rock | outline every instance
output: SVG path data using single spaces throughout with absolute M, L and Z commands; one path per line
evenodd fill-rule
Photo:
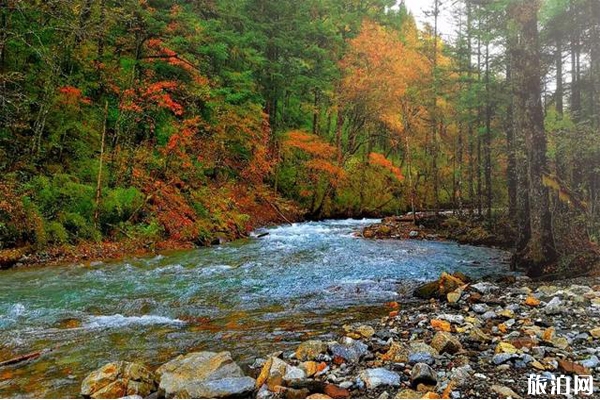
M 481 317 L 482 319 L 487 320 L 493 319 L 497 318 L 497 314 L 493 311 L 486 311 Z
M 600 339 L 600 327 L 596 327 L 598 328 L 591 329 L 589 332 L 591 336 L 595 339 Z
M 107 398 L 119 398 L 127 396 L 139 395 L 145 397 L 156 391 L 157 387 L 155 375 L 141 364 L 121 361 L 119 362 L 110 363 L 91 373 L 82 381 L 81 392 L 82 396 L 96 399 Z
M 469 336 L 469 340 L 480 343 L 486 343 L 491 341 L 491 337 L 490 336 L 486 334 L 478 328 L 473 328 L 470 333 Z
M 540 305 L 540 300 L 532 296 L 528 296 L 525 301 L 525 304 L 528 306 L 532 307 L 536 307 Z
M 439 356 L 439 354 L 437 350 L 423 342 L 418 341 L 416 342 L 409 342 L 409 351 L 408 362 L 412 364 L 421 363 L 432 364 L 435 362 L 435 358 Z
M 413 387 L 418 387 L 416 386 L 420 384 L 431 385 L 435 385 L 437 382 L 437 377 L 435 371 L 428 365 L 424 363 L 417 363 L 413 368 L 411 372 L 411 383 Z
M 467 380 L 473 373 L 473 370 L 471 366 L 467 364 L 467 365 L 460 367 L 455 368 L 451 371 L 450 376 L 450 377 L 456 384 L 460 386 L 464 384 Z
M 511 344 L 518 349 L 527 348 L 531 348 L 537 345 L 538 344 L 537 340 L 533 339 L 529 337 L 520 337 L 520 336 L 510 341 L 510 345 Z
M 515 317 L 515 314 L 513 310 L 508 309 L 504 309 L 496 314 L 500 316 L 509 319 L 511 319 Z
M 447 332 L 437 332 L 433 338 L 431 343 L 431 347 L 435 349 L 441 354 L 443 353 L 454 354 L 462 350 L 461 342 L 451 334 Z
M 538 287 L 537 292 L 539 292 L 547 296 L 550 296 L 555 294 L 559 289 L 558 287 L 554 286 L 547 286 L 546 285 Z
M 324 389 L 325 394 L 334 399 L 343 399 L 348 398 L 350 397 L 350 393 L 347 389 L 331 384 L 327 384 Z
M 411 238 L 417 238 L 419 236 L 419 232 L 417 231 L 410 231 L 409 236 Z
M 554 297 L 550 302 L 549 301 L 545 307 L 544 306 L 543 312 L 548 315 L 554 315 L 562 313 L 564 309 L 562 302 L 559 297 Z
M 309 390 L 305 388 L 298 389 L 290 388 L 285 388 L 282 392 L 284 398 L 289 399 L 305 399 L 309 394 L 310 396 L 310 390 Z
M 470 286 L 472 287 L 471 288 L 484 295 L 490 293 L 499 289 L 499 287 L 488 282 L 481 282 Z
M 461 325 L 463 324 L 465 319 L 463 315 L 457 314 L 441 314 L 437 316 L 438 319 L 448 321 L 448 322 L 456 324 Z
M 437 281 L 430 282 L 416 288 L 413 294 L 417 297 L 428 299 L 433 298 L 437 298 L 442 299 L 446 298 L 447 294 L 454 291 L 464 285 L 464 281 L 457 277 L 444 272 Z
M 531 364 L 532 367 L 538 370 L 542 370 L 541 371 L 545 370 L 545 368 L 543 364 L 536 360 L 537 361 L 533 361 Z
M 359 376 L 365 383 L 368 389 L 372 389 L 382 385 L 391 386 L 400 386 L 400 376 L 396 373 L 392 371 L 388 370 L 384 368 L 375 368 L 373 369 L 368 369 L 361 372 Z
M 160 390 L 164 392 L 166 397 L 191 398 L 215 398 L 236 397 L 244 395 L 252 391 L 255 386 L 255 380 L 244 375 L 241 369 L 233 360 L 229 352 L 216 353 L 212 352 L 198 352 L 180 356 L 158 368 L 156 372 L 160 377 Z
M 329 349 L 333 357 L 337 357 L 348 362 L 357 363 L 360 359 L 363 356 L 367 353 L 368 349 L 367 345 L 359 341 L 347 337 L 343 339 L 343 343 L 334 343 L 329 345 Z
M 305 399 L 331 399 L 331 397 L 325 394 L 317 393 L 315 393 L 310 395 Z
M 356 330 L 357 333 L 364 338 L 371 338 L 375 333 L 375 331 L 373 327 L 366 325 L 360 325 Z
M 307 377 L 307 373 L 301 368 L 290 365 L 276 357 L 270 357 L 265 363 L 260 374 L 256 380 L 256 388 L 261 387 L 265 382 L 271 388 L 275 386 L 279 386 L 284 384 L 288 384 L 302 380 Z M 318 369 L 318 365 L 316 365 L 314 375 Z
M 380 358 L 385 361 L 389 361 L 397 363 L 404 363 L 408 362 L 409 352 L 407 348 L 400 344 L 396 342 L 392 342 L 388 351 Z
M 511 389 L 505 386 L 496 385 L 492 385 L 491 390 L 496 393 L 505 398 L 509 398 L 518 399 L 520 398 L 518 394 L 516 393 Z
M 283 375 L 283 379 L 285 383 L 289 383 L 302 380 L 306 378 L 306 373 L 300 368 L 294 366 L 288 365 L 284 376 Z
M 568 374 L 581 375 L 590 375 L 589 369 L 580 364 L 566 360 L 562 359 L 558 361 L 558 366 L 560 370 Z
M 495 349 L 495 353 L 498 354 L 502 353 L 515 354 L 518 352 L 518 349 L 510 343 L 504 342 L 499 342 Z
M 395 397 L 395 399 L 418 399 L 422 398 L 423 394 L 423 393 L 410 389 L 404 389 L 400 391 L 399 391 Z
M 600 364 L 600 360 L 596 355 L 592 355 L 591 357 L 585 360 L 581 361 L 581 365 L 586 368 L 592 369 L 598 367 Z
M 563 337 L 555 337 L 551 342 L 553 346 L 562 350 L 564 350 L 568 348 L 569 347 L 569 343 L 567 339 Z
M 317 362 L 313 361 L 305 361 L 298 366 L 303 370 L 307 377 L 311 377 L 315 375 L 319 370 L 319 365 Z
M 309 361 L 317 359 L 320 354 L 326 353 L 328 348 L 327 344 L 322 341 L 318 340 L 309 340 L 300 344 L 296 351 L 296 358 L 301 361 Z
M 440 320 L 436 319 L 432 319 L 431 321 L 431 325 L 433 329 L 437 331 L 441 331 L 450 332 L 451 330 L 451 324 L 447 321 Z
M 474 312 L 478 314 L 482 314 L 488 311 L 488 307 L 484 304 L 477 303 L 472 305 L 471 308 Z
M 518 357 L 520 356 L 514 353 L 502 353 L 498 354 L 495 354 L 492 359 L 492 363 L 496 365 L 500 365 L 505 363 L 511 360 L 520 358 Z
M 448 302 L 453 304 L 458 302 L 459 301 L 461 297 L 463 292 L 462 288 L 459 288 L 447 294 L 447 300 Z

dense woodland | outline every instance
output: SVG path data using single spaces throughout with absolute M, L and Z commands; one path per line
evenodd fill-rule
M 110 240 L 179 241 L 209 244 L 220 234 L 238 236 L 255 225 L 262 209 L 282 213 L 296 205 L 312 218 L 398 214 L 413 210 L 454 210 L 456 214 L 478 219 L 491 229 L 501 223 L 511 225 L 519 265 L 533 270 L 557 261 L 568 264 L 579 250 L 592 248 L 600 236 L 600 2 L 596 0 L 487 0 L 433 1 L 426 27 L 421 30 L 403 4 L 390 0 L 48 0 L 0 0 L 0 249 L 37 249 Z M 441 36 L 438 27 L 442 10 L 453 14 L 455 33 Z

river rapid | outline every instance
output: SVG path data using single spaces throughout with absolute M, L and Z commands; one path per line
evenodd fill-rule
M 378 220 L 339 220 L 304 223 L 261 229 L 250 238 L 219 246 L 144 258 L 136 258 L 118 262 L 17 269 L 0 272 L 0 361 L 35 351 L 49 351 L 28 364 L 0 368 L 0 397 L 77 397 L 82 379 L 92 370 L 110 361 L 120 360 L 141 361 L 155 367 L 180 354 L 196 350 L 231 351 L 235 359 L 243 365 L 276 350 L 292 349 L 298 342 L 313 337 L 334 338 L 343 324 L 355 321 L 373 321 L 389 311 L 382 305 L 388 301 L 409 301 L 410 291 L 417 282 L 436 279 L 442 271 L 460 271 L 474 277 L 507 273 L 509 254 L 501 250 L 461 245 L 450 242 L 385 240 L 381 241 L 365 240 L 354 235 L 361 228 Z

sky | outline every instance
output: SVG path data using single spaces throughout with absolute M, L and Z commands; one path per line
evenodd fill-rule
M 434 0 L 404 0 L 405 3 L 409 11 L 414 15 L 419 27 L 423 27 L 425 23 L 433 24 L 433 17 L 427 17 L 424 12 L 425 11 L 433 9 Z M 449 0 L 442 1 L 441 14 L 438 23 L 438 30 L 445 40 L 454 35 L 455 28 L 450 14 L 451 5 L 455 1 Z

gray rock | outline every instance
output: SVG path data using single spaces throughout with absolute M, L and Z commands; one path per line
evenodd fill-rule
M 482 318 L 485 320 L 494 319 L 498 316 L 497 315 L 494 311 L 486 311 L 482 316 Z
M 581 364 L 582 365 L 587 368 L 595 368 L 599 366 L 600 364 L 600 360 L 596 355 L 592 355 L 591 357 L 587 359 L 582 361 Z
M 417 231 L 410 231 L 409 236 L 411 238 L 415 238 L 419 236 L 419 232 Z
M 543 310 L 545 314 L 550 315 L 554 315 L 562 313 L 564 309 L 563 304 L 559 297 L 553 297 L 552 300 L 547 303 Z
M 471 307 L 471 308 L 474 312 L 478 314 L 482 314 L 488 311 L 488 307 L 484 304 L 477 303 L 479 304 L 473 304 Z
M 433 365 L 435 363 L 435 359 L 431 354 L 423 352 L 416 352 L 418 353 L 413 353 L 409 354 L 409 364 L 413 364 L 424 363 L 429 365 Z
M 448 322 L 457 324 L 462 325 L 464 322 L 464 316 L 463 316 L 459 314 L 441 314 L 437 316 L 437 319 L 448 321 Z
M 253 378 L 245 376 L 241 369 L 233 360 L 229 352 L 216 353 L 212 352 L 198 352 L 180 356 L 158 368 L 156 372 L 160 377 L 160 388 L 164 393 L 166 397 L 191 398 L 213 398 L 236 397 L 251 392 L 254 388 L 255 382 Z
M 342 381 L 338 386 L 344 389 L 348 389 L 352 387 L 354 385 L 353 382 L 349 381 Z
M 495 354 L 492 359 L 492 362 L 496 365 L 504 364 L 505 363 L 511 360 L 517 359 L 520 358 L 518 354 L 506 353 L 498 353 L 500 354 Z
M 360 341 L 345 337 L 342 343 L 334 343 L 329 345 L 329 349 L 333 356 L 339 357 L 349 362 L 353 363 L 357 363 L 363 356 L 367 354 L 368 350 L 368 346 Z
M 373 369 L 368 369 L 361 372 L 359 376 L 360 378 L 365 384 L 368 389 L 372 389 L 382 385 L 393 386 L 400 386 L 400 378 L 399 374 L 384 368 L 375 368 Z
M 430 365 L 434 363 L 439 354 L 437 350 L 425 343 L 421 341 L 415 341 L 409 343 L 409 354 L 408 359 L 410 364 L 423 363 L 430 364 Z
M 489 282 L 481 282 L 470 286 L 472 287 L 471 288 L 477 291 L 482 294 L 488 294 L 499 289 L 499 287 Z
M 437 377 L 435 371 L 428 365 L 424 363 L 417 363 L 413 368 L 411 372 L 411 383 L 414 388 L 421 383 L 428 385 L 435 385 L 437 382 Z
M 451 379 L 456 382 L 459 386 L 464 384 L 469 377 L 473 374 L 473 370 L 471 366 L 467 364 L 467 365 L 460 367 L 455 368 L 451 371 L 450 376 Z
M 539 359 L 543 359 L 545 357 L 546 351 L 544 347 L 538 346 L 533 346 L 531 350 L 533 354 L 533 356 Z

